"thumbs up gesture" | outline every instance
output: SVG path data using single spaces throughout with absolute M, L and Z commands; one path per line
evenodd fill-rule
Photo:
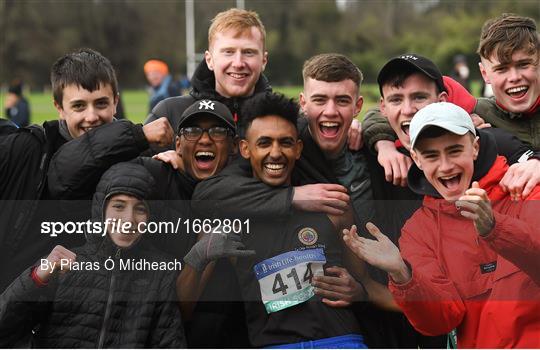
M 485 236 L 489 234 L 493 228 L 495 224 L 491 202 L 485 190 L 479 187 L 478 182 L 474 181 L 471 188 L 466 191 L 464 195 L 459 198 L 459 200 L 455 203 L 462 216 L 472 220 L 477 231 L 481 236 Z

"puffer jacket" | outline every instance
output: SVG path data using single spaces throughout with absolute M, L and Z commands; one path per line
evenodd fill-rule
M 83 235 L 65 235 L 53 238 L 40 234 L 41 223 L 45 221 L 72 221 L 85 220 L 89 217 L 91 197 L 102 174 L 95 171 L 93 167 L 132 159 L 148 147 L 141 125 L 136 125 L 126 120 L 122 120 L 100 126 L 75 139 L 71 139 L 65 121 L 49 121 L 44 123 L 42 127 L 35 125 L 19 129 L 15 132 L 0 139 L 0 245 L 3 249 L 0 259 L 0 293 L 23 271 L 23 269 L 58 244 L 68 247 L 75 247 L 85 243 Z M 87 203 L 62 203 L 56 199 L 88 199 Z
M 37 201 L 41 199 L 52 199 L 46 189 L 47 177 L 47 170 L 51 157 L 67 141 L 60 133 L 59 121 L 47 121 L 42 126 L 34 125 L 19 129 L 0 140 L 0 245 L 2 249 L 0 256 L 0 293 L 4 290 L 14 278 L 19 275 L 24 267 L 34 262 L 38 257 L 51 248 L 46 239 L 39 239 L 37 234 L 31 235 L 30 232 L 36 232 L 36 228 L 46 215 L 43 215 L 43 205 Z M 28 249 L 22 249 L 30 243 L 34 244 Z M 83 244 L 84 240 L 77 244 Z
M 495 221 L 494 229 L 485 237 L 479 237 L 472 221 L 461 216 L 454 203 L 427 195 L 422 206 L 404 226 L 400 240 L 401 253 L 412 269 L 412 280 L 399 286 L 390 280 L 390 290 L 410 321 L 417 330 L 428 335 L 445 334 L 457 327 L 458 348 L 540 348 L 540 237 L 538 229 L 540 225 L 540 186 L 536 187 L 526 201 L 512 202 L 498 184 L 508 169 L 505 158 L 500 156 L 488 163 L 492 166 L 479 181 L 480 187 L 487 191 L 492 204 Z
M 120 263 L 142 261 L 164 263 L 171 260 L 152 247 L 146 235 L 127 248 L 120 248 L 114 244 L 107 234 L 103 239 L 100 234 L 88 234 L 85 246 L 71 250 L 76 254 L 76 265 L 72 266 L 71 271 L 54 278 L 44 287 L 39 287 L 31 277 L 32 267 L 19 276 L 0 297 L 0 347 L 23 345 L 19 342 L 33 332 L 32 346 L 54 348 L 99 348 L 186 347 L 181 318 L 175 294 L 175 282 L 178 271 L 166 270 L 137 270 L 133 268 L 122 268 Z M 152 199 L 154 180 L 147 170 L 139 164 L 121 163 L 114 166 L 103 175 L 93 199 L 93 220 L 101 223 L 107 197 L 116 193 L 125 193 L 144 199 Z

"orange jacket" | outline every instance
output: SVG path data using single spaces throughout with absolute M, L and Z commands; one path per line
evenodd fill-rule
M 483 238 L 478 235 L 471 220 L 462 217 L 454 204 L 441 199 L 426 196 L 422 206 L 404 226 L 400 240 L 401 253 L 412 269 L 412 279 L 405 284 L 398 285 L 390 281 L 390 290 L 413 326 L 419 331 L 427 335 L 442 335 L 457 327 L 458 348 L 494 348 L 511 347 L 540 348 L 540 186 L 536 187 L 526 201 L 512 202 L 498 185 L 508 168 L 505 158 L 499 156 L 488 173 L 479 181 L 480 187 L 486 190 L 492 202 L 495 221 L 495 227 L 489 235 Z

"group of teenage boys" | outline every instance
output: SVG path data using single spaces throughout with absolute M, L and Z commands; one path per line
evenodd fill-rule
M 233 9 L 218 14 L 210 25 L 207 51 L 192 79 L 191 94 L 165 99 L 156 105 L 143 126 L 112 119 L 119 99 L 116 78 L 110 61 L 89 48 L 63 56 L 52 66 L 51 81 L 59 120 L 18 130 L 0 139 L 1 239 L 3 245 L 0 308 L 0 339 L 19 321 L 38 339 L 49 339 L 47 320 L 19 320 L 8 305 L 39 301 L 35 288 L 49 294 L 53 284 L 42 281 L 37 266 L 30 270 L 28 290 L 13 294 L 13 280 L 59 244 L 69 250 L 85 242 L 83 234 L 49 237 L 39 233 L 42 221 L 86 220 L 91 215 L 88 204 L 101 178 L 113 166 L 143 166 L 155 181 L 155 197 L 164 202 L 153 219 L 174 222 L 179 218 L 210 218 L 222 223 L 198 234 L 187 232 L 149 237 L 158 249 L 185 262 L 176 280 L 176 293 L 189 347 L 445 347 L 448 333 L 456 329 L 459 347 L 539 347 L 540 319 L 539 235 L 535 201 L 540 194 L 539 116 L 540 104 L 539 58 L 540 48 L 535 21 L 525 17 L 506 14 L 485 23 L 479 46 L 481 75 L 494 87 L 495 99 L 476 99 L 451 78 L 443 77 L 433 61 L 416 54 L 403 54 L 385 63 L 377 78 L 381 95 L 380 109 L 368 112 L 363 124 L 364 148 L 358 149 L 358 126 L 353 122 L 364 104 L 361 92 L 362 73 L 345 55 L 321 54 L 306 60 L 302 72 L 304 85 L 298 103 L 273 92 L 263 72 L 267 62 L 264 26 L 255 12 Z M 222 224 L 228 219 L 250 223 L 240 231 Z M 114 326 L 104 320 L 96 326 L 102 333 L 114 332 Z M 71 272 L 51 270 L 59 281 Z M 77 336 L 65 340 L 65 346 L 77 346 Z

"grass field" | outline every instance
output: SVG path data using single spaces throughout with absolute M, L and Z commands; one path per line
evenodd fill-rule
M 148 93 L 144 90 L 123 90 L 121 94 L 125 112 L 128 118 L 134 122 L 139 123 L 143 122 L 148 112 Z M 35 92 L 28 95 L 30 104 L 32 116 L 32 123 L 41 124 L 43 121 L 56 119 L 58 115 L 53 105 L 51 92 L 45 92 L 41 93 Z M 364 105 L 358 117 L 362 119 L 366 111 L 378 104 L 379 96 L 378 86 L 375 84 L 363 84 L 361 89 L 364 100 Z M 302 88 L 301 86 L 273 86 L 274 90 L 282 93 L 290 97 L 298 98 L 300 92 Z M 5 95 L 2 95 L 0 101 L 0 116 L 4 116 L 4 103 Z M 479 82 L 473 82 L 473 91 L 479 90 Z
M 137 123 L 142 123 L 146 117 L 148 110 L 148 93 L 144 90 L 123 90 L 121 93 L 125 113 L 130 120 Z M 52 92 L 33 92 L 28 95 L 31 111 L 32 123 L 40 124 L 44 121 L 57 119 L 58 114 L 53 105 Z M 377 96 L 378 92 L 376 85 L 362 87 L 365 101 L 363 111 L 375 104 L 375 100 L 371 97 L 373 88 Z M 290 97 L 298 98 L 300 92 L 302 88 L 299 86 L 277 86 L 273 89 Z M 0 100 L 0 116 L 4 117 L 4 103 L 5 95 L 3 94 Z

